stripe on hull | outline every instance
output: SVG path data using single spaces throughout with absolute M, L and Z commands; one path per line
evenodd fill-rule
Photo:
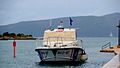
M 78 51 L 78 49 L 74 49 L 73 57 L 73 61 L 75 61 L 77 58 L 79 49 Z

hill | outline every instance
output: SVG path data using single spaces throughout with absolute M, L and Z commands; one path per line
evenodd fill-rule
M 116 26 L 118 25 L 118 21 L 120 20 L 120 13 L 112 13 L 114 14 L 110 14 L 102 16 L 81 16 L 71 17 L 73 20 L 73 25 L 72 27 L 78 28 L 78 36 L 83 37 L 105 37 L 109 36 L 109 35 L 112 31 L 113 35 L 113 36 L 117 36 L 117 30 Z M 18 33 L 31 34 L 34 36 L 43 36 L 43 34 L 44 30 L 49 28 L 49 24 L 50 20 L 37 20 L 33 21 L 24 21 L 13 24 L 6 25 L 2 26 L 0 26 L 0 34 L 2 34 L 4 32 Z M 52 27 L 54 28 L 58 26 L 56 25 L 60 25 L 59 24 L 62 19 L 64 27 L 69 27 L 69 17 L 62 17 L 64 18 L 60 18 L 52 19 Z

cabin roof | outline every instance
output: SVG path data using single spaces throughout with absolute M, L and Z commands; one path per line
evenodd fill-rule
M 71 28 L 62 29 L 65 31 L 74 31 L 76 30 L 72 28 L 70 29 Z M 55 30 L 47 30 L 44 32 L 55 32 L 59 30 L 57 29 L 53 29 Z

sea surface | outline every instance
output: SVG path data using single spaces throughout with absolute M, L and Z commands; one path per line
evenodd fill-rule
M 77 65 L 73 66 L 75 65 L 60 65 L 62 64 L 58 65 L 43 65 L 39 64 L 40 60 L 38 56 L 37 52 L 35 52 L 35 48 L 37 47 L 36 44 L 36 40 L 16 40 L 17 45 L 16 49 L 17 49 L 16 57 L 14 60 L 13 55 L 13 48 L 12 44 L 13 40 L 0 40 L 0 68 L 100 68 L 106 63 L 113 57 L 116 56 L 112 53 L 102 53 L 98 51 L 101 49 L 101 46 L 109 42 L 113 43 L 112 44 L 112 45 L 116 45 L 117 43 L 117 38 L 115 37 L 79 37 L 81 38 L 77 38 L 83 40 L 83 44 L 87 54 L 88 54 L 88 60 L 85 62 L 81 64 Z M 41 40 L 39 44 L 42 44 L 42 40 Z

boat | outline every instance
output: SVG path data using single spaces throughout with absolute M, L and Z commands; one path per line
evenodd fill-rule
M 78 62 L 83 62 L 87 60 L 88 58 L 88 57 L 83 46 L 83 41 L 81 40 L 77 40 L 77 33 L 75 28 L 64 28 L 63 25 L 58 26 L 56 29 L 51 29 L 53 30 L 49 29 L 44 31 L 43 43 L 42 45 L 38 44 L 37 45 L 36 49 L 35 50 L 38 54 L 39 57 L 41 61 L 40 62 L 42 63 L 51 62 L 49 63 L 54 62 L 76 62 L 80 63 Z
M 109 36 L 112 37 L 113 37 L 112 31 Z

